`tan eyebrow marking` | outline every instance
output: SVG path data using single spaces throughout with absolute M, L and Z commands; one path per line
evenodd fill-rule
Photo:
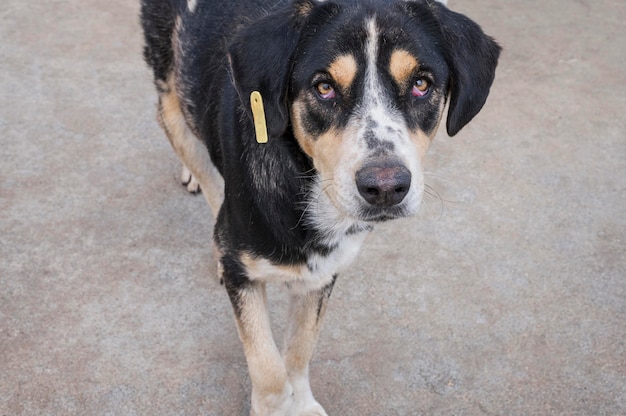
M 353 55 L 348 54 L 346 55 L 342 55 L 336 58 L 330 65 L 328 71 L 339 87 L 345 90 L 349 89 L 356 76 L 358 67 L 357 62 Z
M 399 49 L 393 51 L 390 60 L 390 73 L 398 85 L 405 87 L 418 65 L 417 58 L 405 50 Z

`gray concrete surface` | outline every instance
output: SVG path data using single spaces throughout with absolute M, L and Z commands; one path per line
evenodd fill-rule
M 483 112 L 455 139 L 440 134 L 429 155 L 428 182 L 441 198 L 429 196 L 419 216 L 377 228 L 352 270 L 341 276 L 332 298 L 328 318 L 312 364 L 312 385 L 317 397 L 331 415 L 626 415 L 626 25 L 626 2 L 619 0 L 540 1 L 454 0 L 450 6 L 473 17 L 505 47 L 493 92 Z M 210 213 L 202 197 L 188 196 L 177 180 L 179 166 L 154 118 L 155 96 L 148 70 L 142 61 L 138 6 L 133 0 L 4 1 L 0 16 L 0 386 L 0 415 L 247 415 L 250 389 L 244 359 L 225 292 L 214 279 L 215 261 L 210 251 Z M 285 306 L 280 288 L 271 292 L 278 338 Z

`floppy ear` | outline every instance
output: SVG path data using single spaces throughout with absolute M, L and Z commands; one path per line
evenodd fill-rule
M 292 67 L 292 57 L 296 49 L 303 28 L 317 5 L 316 0 L 298 0 L 288 6 L 266 15 L 240 31 L 235 37 L 228 49 L 229 60 L 234 83 L 241 101 L 251 119 L 253 118 L 250 102 L 250 94 L 254 91 L 259 91 L 262 97 L 269 136 L 280 136 L 286 131 L 289 120 L 289 110 L 287 106 L 287 97 L 289 78 Z
M 447 119 L 447 131 L 450 136 L 457 134 L 481 109 L 486 101 L 489 91 L 494 79 L 497 63 L 501 48 L 491 37 L 487 36 L 477 24 L 463 15 L 452 11 L 438 3 L 429 5 L 439 23 L 440 30 L 443 36 L 445 57 L 451 72 L 449 83 L 450 100 Z

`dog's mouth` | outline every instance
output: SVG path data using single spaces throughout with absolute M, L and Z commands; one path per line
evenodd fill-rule
M 363 221 L 379 223 L 401 218 L 412 215 L 407 210 L 403 204 L 396 206 L 383 208 L 372 206 L 365 206 L 360 209 L 358 215 L 359 219 Z

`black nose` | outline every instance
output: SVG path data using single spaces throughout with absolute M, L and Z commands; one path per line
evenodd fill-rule
M 410 189 L 411 181 L 411 172 L 405 167 L 398 164 L 391 164 L 378 166 L 374 165 L 365 166 L 356 173 L 356 184 L 360 194 L 369 204 L 379 207 L 390 207 L 399 204 L 404 198 Z

